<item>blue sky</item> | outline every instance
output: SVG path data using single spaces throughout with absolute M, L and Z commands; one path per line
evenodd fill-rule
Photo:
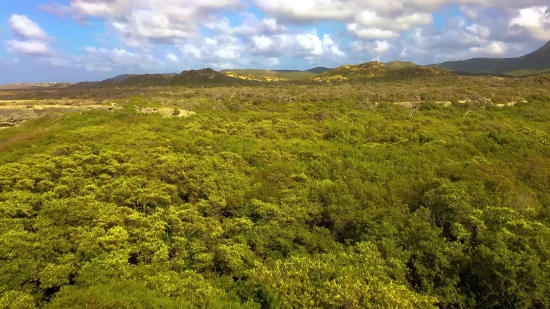
M 0 83 L 43 82 L 73 82 L 99 80 L 126 73 L 163 73 L 210 67 L 218 70 L 229 68 L 306 69 L 317 66 L 333 67 L 376 60 L 381 61 L 402 60 L 425 64 L 478 57 L 516 57 L 534 50 L 550 40 L 550 4 L 546 0 L 261 0 L 27 0 L 23 1 L 1 1 L 0 10 Z

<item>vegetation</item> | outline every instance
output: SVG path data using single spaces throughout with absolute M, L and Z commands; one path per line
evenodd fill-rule
M 397 62 L 397 61 L 386 63 L 386 64 L 375 61 L 356 65 L 345 65 L 329 71 L 320 74 L 312 78 L 313 80 L 330 82 L 339 81 L 356 81 L 372 79 L 380 79 L 386 81 L 393 81 L 412 78 L 438 76 L 443 75 L 449 75 L 448 71 L 414 65 L 412 62 Z
M 413 62 L 407 61 L 391 61 L 383 64 L 388 68 L 398 69 L 399 68 L 411 67 L 418 66 L 418 65 Z
M 305 79 L 310 78 L 317 75 L 308 71 L 271 71 L 267 70 L 241 69 L 239 70 L 236 69 L 232 70 L 225 70 L 221 72 L 228 76 L 246 80 L 261 81 L 285 81 Z
M 0 99 L 41 100 L 56 98 L 113 103 L 121 109 L 51 114 L 0 132 L 0 308 L 429 308 L 548 308 L 550 304 L 550 186 L 550 76 L 513 79 L 445 74 L 406 77 L 390 75 L 334 83 L 318 82 L 210 85 L 189 80 L 190 86 L 31 90 L 0 92 Z M 162 109 L 184 117 L 138 112 L 141 108 Z M 215 80 L 218 74 L 200 71 L 194 78 Z M 424 72 L 408 66 L 391 72 Z
M 67 87 L 71 85 L 70 83 L 22 83 L 18 84 L 4 84 L 0 85 L 0 90 L 6 90 L 25 89 L 30 89 L 59 88 L 63 88 Z

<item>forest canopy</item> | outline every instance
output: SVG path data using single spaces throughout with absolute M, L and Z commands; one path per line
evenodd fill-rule
M 0 132 L 0 308 L 413 308 L 549 308 L 550 297 L 550 97 L 537 94 L 514 106 L 497 107 L 456 104 L 446 107 L 433 103 L 420 104 L 418 109 L 390 104 L 370 105 L 350 99 L 261 101 L 238 105 L 238 97 L 195 106 L 193 117 L 170 117 L 136 112 L 131 106 L 151 103 L 142 97 L 131 98 L 121 111 L 90 111 L 57 117 L 49 115 Z

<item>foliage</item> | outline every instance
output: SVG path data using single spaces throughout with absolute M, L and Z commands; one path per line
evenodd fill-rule
M 340 85 L 318 89 L 305 84 L 285 87 L 192 89 L 164 88 L 155 95 L 118 98 L 122 111 L 93 111 L 41 118 L 0 132 L 0 307 L 7 308 L 405 308 L 545 308 L 550 307 L 550 247 L 550 99 L 542 89 L 513 106 L 496 107 L 490 104 L 458 103 L 445 107 L 433 102 L 442 89 L 425 88 L 427 103 L 417 106 L 395 105 L 365 98 L 362 92 Z M 165 105 L 192 108 L 197 114 L 184 118 L 138 113 L 130 106 Z M 92 96 L 94 89 L 81 95 Z

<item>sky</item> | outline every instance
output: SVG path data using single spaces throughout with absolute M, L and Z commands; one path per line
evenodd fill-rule
M 535 50 L 550 40 L 550 0 L 54 0 L 30 0 L 0 1 L 0 83 L 72 82 L 100 80 L 122 74 L 178 73 L 185 70 L 211 68 L 216 70 L 238 68 L 283 69 L 307 69 L 318 66 L 334 67 L 371 61 L 411 61 L 421 64 L 427 64 L 480 57 L 517 57 Z

